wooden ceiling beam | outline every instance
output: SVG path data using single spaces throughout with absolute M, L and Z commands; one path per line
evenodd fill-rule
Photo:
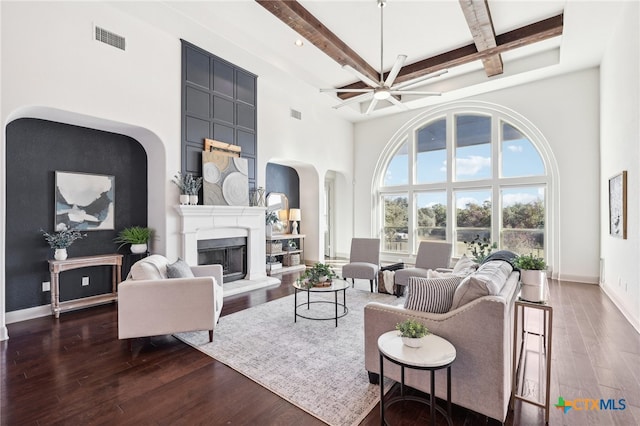
M 497 47 L 494 28 L 491 17 L 488 5 L 487 0 L 458 0 L 470 30 L 476 47 L 478 51 L 483 51 L 488 49 Z M 483 59 L 482 60 L 485 71 L 488 77 L 501 74 L 503 73 L 503 63 L 500 53 Z
M 395 81 L 396 84 L 409 81 L 436 72 L 480 60 L 521 47 L 562 35 L 563 27 L 563 13 L 556 16 L 516 29 L 500 35 L 496 36 L 496 47 L 480 51 L 472 44 L 429 58 L 404 66 Z M 355 89 L 368 87 L 363 83 L 357 82 L 340 88 L 344 89 Z M 351 97 L 352 93 L 342 93 L 337 96 L 343 99 Z
M 303 37 L 341 65 L 341 66 L 348 65 L 377 82 L 381 79 L 378 72 L 307 10 L 301 4 L 294 0 L 254 0 L 259 4 Z

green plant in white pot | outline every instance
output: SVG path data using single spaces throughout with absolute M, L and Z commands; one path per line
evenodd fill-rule
M 409 347 L 418 348 L 422 346 L 424 342 L 424 337 L 431 333 L 424 324 L 415 320 L 408 319 L 396 325 L 396 330 L 400 331 L 400 335 L 404 344 Z
M 521 297 L 526 300 L 536 302 L 542 302 L 545 298 L 545 288 L 547 281 L 547 265 L 544 258 L 531 254 L 519 255 L 513 260 L 513 266 L 520 269 L 522 286 L 521 293 Z
M 120 231 L 114 241 L 115 242 L 120 244 L 119 248 L 127 244 L 131 245 L 130 249 L 132 253 L 138 254 L 146 252 L 148 248 L 148 243 L 152 235 L 152 230 L 151 228 L 136 226 L 128 227 Z

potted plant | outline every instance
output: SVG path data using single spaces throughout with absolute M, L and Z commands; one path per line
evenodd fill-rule
M 522 284 L 521 297 L 527 301 L 540 302 L 545 300 L 545 286 L 547 282 L 547 275 L 546 273 L 547 265 L 544 258 L 531 254 L 519 255 L 513 261 L 513 267 L 520 269 L 520 275 Z
M 73 229 L 67 229 L 65 225 L 61 229 L 53 233 L 49 233 L 42 230 L 41 231 L 45 239 L 51 248 L 55 249 L 54 256 L 55 260 L 64 260 L 68 258 L 67 248 L 76 240 L 87 236 L 87 234 L 83 234 L 77 230 Z
M 265 214 L 266 236 L 271 236 L 273 233 L 273 225 L 277 223 L 279 219 L 277 213 L 274 211 L 266 211 Z
M 181 193 L 180 200 L 180 204 L 187 205 L 185 204 L 197 205 L 198 201 L 198 194 L 201 187 L 203 178 L 199 177 L 196 178 L 190 173 L 183 175 L 179 172 L 174 177 L 172 181 L 179 188 Z
M 493 250 L 497 248 L 497 243 L 491 243 L 490 239 L 486 237 L 481 238 L 478 233 L 473 240 L 469 241 L 463 241 L 467 246 L 467 250 L 475 261 L 478 263 L 482 263 L 482 262 Z
M 408 319 L 400 323 L 396 324 L 396 330 L 400 331 L 401 338 L 404 344 L 409 347 L 418 348 L 422 346 L 424 342 L 424 337 L 431 333 L 426 326 L 420 322 L 410 319 Z
M 316 263 L 310 268 L 306 269 L 304 273 L 298 278 L 297 282 L 301 285 L 308 288 L 313 287 L 321 287 L 330 286 L 333 278 L 338 277 L 328 264 Z
M 118 235 L 113 241 L 120 244 L 119 249 L 126 244 L 131 244 L 130 248 L 132 253 L 138 254 L 146 252 L 148 248 L 148 243 L 152 234 L 152 230 L 151 228 L 135 226 L 125 228 L 118 233 Z

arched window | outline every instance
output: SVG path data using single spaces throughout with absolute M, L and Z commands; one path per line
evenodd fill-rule
M 524 121 L 508 111 L 493 107 L 462 107 L 458 106 L 438 109 L 417 118 L 403 127 L 391 142 L 380 160 L 374 183 L 374 190 L 377 195 L 377 218 L 381 235 L 383 252 L 392 255 L 414 255 L 421 240 L 444 240 L 454 242 L 454 256 L 460 256 L 467 251 L 466 243 L 477 237 L 489 240 L 500 248 L 520 253 L 533 253 L 548 258 L 550 182 L 546 156 L 542 154 L 543 138 Z

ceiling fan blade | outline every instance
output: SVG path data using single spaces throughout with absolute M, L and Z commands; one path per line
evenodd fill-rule
M 367 93 L 372 91 L 372 89 L 320 89 L 321 94 L 322 93 Z
M 343 68 L 344 69 L 349 71 L 357 77 L 362 81 L 368 85 L 374 88 L 378 88 L 380 84 L 349 65 L 344 65 Z
M 362 102 L 367 100 L 373 97 L 373 91 L 368 92 L 370 93 L 366 93 L 348 99 L 337 105 L 333 106 L 334 109 L 337 109 L 347 105 L 359 102 Z
M 384 83 L 385 86 L 390 87 L 392 86 L 394 81 L 398 75 L 407 58 L 407 55 L 398 55 L 398 56 Z
M 405 110 L 405 111 L 410 109 L 404 104 L 396 98 L 394 96 L 390 96 L 387 100 L 397 106 L 401 109 Z
M 378 103 L 378 99 L 374 98 L 373 98 L 367 109 L 365 113 L 365 115 L 369 115 L 374 109 L 377 103 Z
M 397 90 L 393 90 L 389 92 L 392 95 L 412 95 L 433 96 L 439 96 L 443 94 L 440 92 L 431 92 L 415 91 Z
M 392 90 L 396 90 L 400 89 L 407 88 L 417 85 L 429 79 L 433 78 L 438 77 L 448 72 L 448 70 L 442 70 L 431 74 L 428 74 L 422 77 L 402 83 L 398 84 L 395 86 L 391 87 Z

